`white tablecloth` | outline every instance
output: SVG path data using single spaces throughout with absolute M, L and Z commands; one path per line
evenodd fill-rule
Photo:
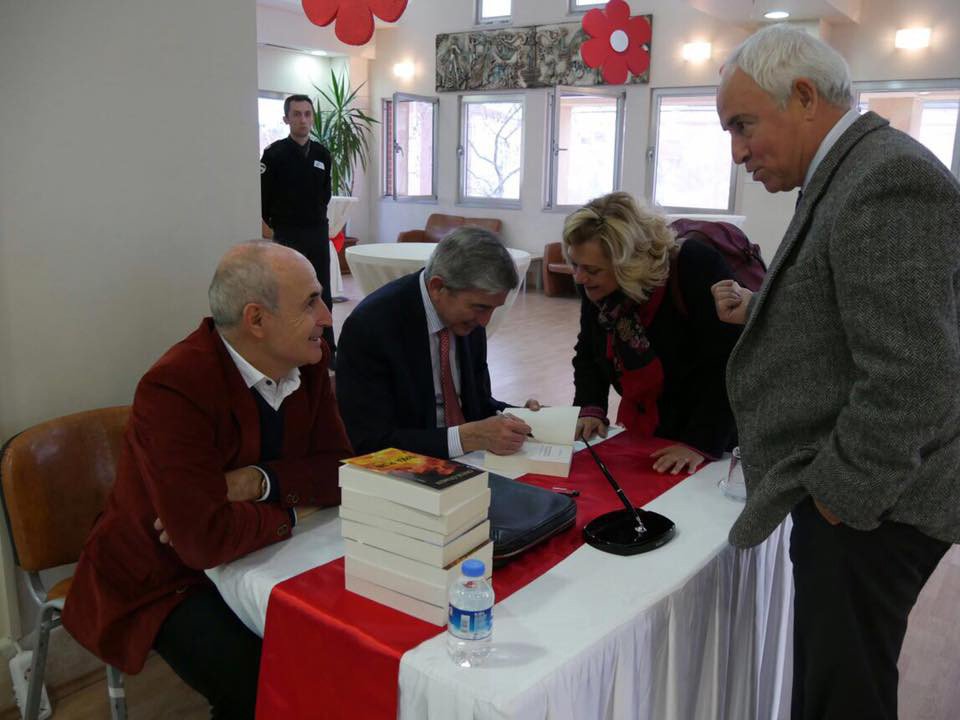
M 717 485 L 727 466 L 719 461 L 704 468 L 646 506 L 672 518 L 678 525 L 677 537 L 657 551 L 633 557 L 610 556 L 585 545 L 529 585 L 495 606 L 494 652 L 483 668 L 459 669 L 447 657 L 442 634 L 405 653 L 400 663 L 400 717 L 408 720 L 513 719 L 585 720 L 595 718 L 634 718 L 644 720 L 767 720 L 789 717 L 792 581 L 788 552 L 789 520 L 758 548 L 737 551 L 726 543 L 727 532 L 743 505 L 722 495 Z M 227 602 L 248 626 L 262 635 L 269 594 L 274 584 L 343 554 L 336 509 L 316 513 L 297 526 L 291 539 L 209 572 Z
M 351 213 L 358 202 L 358 198 L 349 196 L 332 196 L 327 206 L 328 228 L 328 233 L 332 239 L 343 229 Z M 332 297 L 340 297 L 343 293 L 343 285 L 337 251 L 331 240 L 329 251 L 330 263 L 330 271 L 329 286 Z
M 423 268 L 436 246 L 434 243 L 374 243 L 376 244 L 357 245 L 346 249 L 346 259 L 352 273 L 364 294 L 369 294 L 389 282 L 402 276 Z M 521 286 L 509 293 L 503 306 L 495 310 L 487 329 L 487 335 L 491 336 L 496 330 L 516 298 Z M 520 250 L 508 249 L 521 279 L 525 278 L 531 259 L 530 253 Z

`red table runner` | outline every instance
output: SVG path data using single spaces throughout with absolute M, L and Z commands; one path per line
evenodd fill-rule
M 342 558 L 305 572 L 274 587 L 269 600 L 262 653 L 257 705 L 258 720 L 387 718 L 395 720 L 397 712 L 399 662 L 402 654 L 445 630 L 345 590 Z M 580 490 L 575 527 L 555 536 L 494 573 L 493 582 L 497 603 L 539 577 L 583 544 L 582 526 L 600 514 L 623 507 L 587 452 L 575 453 L 569 479 L 527 474 L 520 480 L 546 488 L 562 486 Z M 635 505 L 644 505 L 688 476 L 657 474 L 652 468 L 651 452 L 670 443 L 661 440 L 634 437 L 625 432 L 597 446 L 596 451 Z

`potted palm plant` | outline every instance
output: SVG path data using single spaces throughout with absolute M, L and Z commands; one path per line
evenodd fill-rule
M 370 151 L 370 138 L 375 120 L 355 105 L 356 96 L 363 84 L 351 91 L 348 78 L 345 73 L 339 77 L 331 68 L 331 79 L 329 91 L 314 85 L 317 92 L 314 125 L 312 137 L 326 147 L 331 155 L 331 183 L 333 196 L 328 204 L 327 211 L 331 241 L 339 257 L 343 253 L 347 242 L 345 228 L 348 217 L 357 200 L 353 195 L 354 171 L 358 165 L 365 171 L 367 167 Z M 331 263 L 331 287 L 336 299 L 341 299 L 340 267 Z
M 366 170 L 370 152 L 370 137 L 374 123 L 379 122 L 355 106 L 356 96 L 363 84 L 351 91 L 346 75 L 338 77 L 335 71 L 331 70 L 331 81 L 329 91 L 314 85 L 319 94 L 316 104 L 313 138 L 322 144 L 330 151 L 332 159 L 331 178 L 333 195 L 353 195 L 354 171 L 357 165 Z

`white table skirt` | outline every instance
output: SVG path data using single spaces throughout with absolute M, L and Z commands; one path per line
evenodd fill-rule
M 610 556 L 585 545 L 529 585 L 495 606 L 494 652 L 484 667 L 466 670 L 454 666 L 447 657 L 442 634 L 405 653 L 400 664 L 400 717 L 411 720 L 512 719 L 582 720 L 596 718 L 635 718 L 645 720 L 765 720 L 789 717 L 792 581 L 788 552 L 789 519 L 760 547 L 739 551 L 727 545 L 726 534 L 743 505 L 722 495 L 717 485 L 727 466 L 721 461 L 704 468 L 646 506 L 673 518 L 679 527 L 675 539 L 655 552 L 632 557 Z M 299 523 L 291 539 L 207 572 L 228 603 L 250 628 L 262 636 L 270 590 L 281 581 L 342 555 L 337 509 L 325 509 Z
M 370 294 L 390 281 L 423 268 L 436 246 L 436 243 L 376 243 L 354 246 L 346 249 L 346 259 L 351 272 L 364 294 Z M 522 284 L 509 293 L 503 306 L 495 310 L 487 329 L 488 337 L 493 335 L 514 302 Z M 520 250 L 508 249 L 521 279 L 525 278 L 531 259 L 530 253 Z

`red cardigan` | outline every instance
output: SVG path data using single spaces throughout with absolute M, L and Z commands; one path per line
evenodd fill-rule
M 281 459 L 266 464 L 280 483 L 280 504 L 227 501 L 224 472 L 260 462 L 259 413 L 254 399 L 209 318 L 188 337 L 173 347 L 149 370 L 138 385 L 112 492 L 84 547 L 63 611 L 63 623 L 71 635 L 94 654 L 128 674 L 139 672 L 166 616 L 193 590 L 209 582 L 203 571 L 290 536 L 289 506 L 339 504 L 338 461 L 351 453 L 330 383 L 326 361 L 300 368 L 302 385 L 284 401 L 284 435 Z M 173 544 L 161 545 L 152 523 L 159 516 Z

